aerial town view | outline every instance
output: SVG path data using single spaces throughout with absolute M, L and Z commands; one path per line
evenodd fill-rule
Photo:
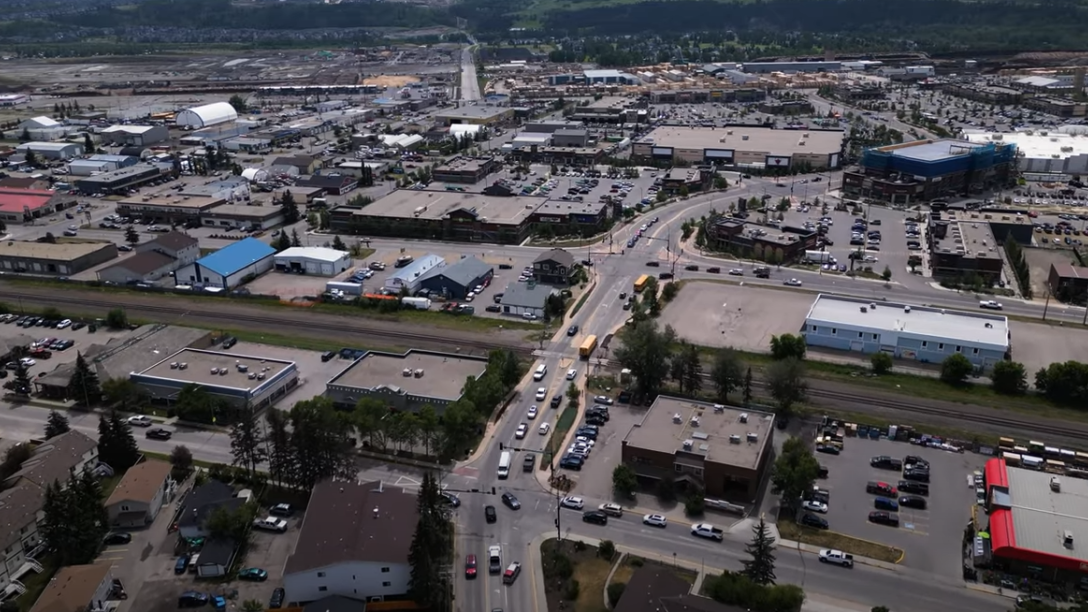
M 1088 611 L 1088 42 L 1088 5 L 934 1 L 706 0 L 397 0 L 158 0 L 0 3 L 0 612 L 265 612 L 984 612 Z

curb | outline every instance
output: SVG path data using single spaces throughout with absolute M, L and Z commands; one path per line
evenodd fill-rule
M 855 562 L 887 571 L 894 572 L 899 571 L 897 564 L 901 562 L 905 557 L 905 551 L 895 563 L 891 563 L 870 558 L 858 555 L 854 555 Z M 820 549 L 809 545 L 794 541 L 786 540 L 780 538 L 778 541 L 779 546 L 818 556 Z

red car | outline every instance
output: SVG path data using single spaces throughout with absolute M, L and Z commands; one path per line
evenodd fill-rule
M 873 494 L 884 496 L 893 497 L 898 493 L 895 487 L 885 482 L 869 482 L 867 485 L 867 492 Z
M 475 554 L 470 554 L 466 556 L 465 571 L 466 579 L 475 579 L 477 575 L 477 562 Z

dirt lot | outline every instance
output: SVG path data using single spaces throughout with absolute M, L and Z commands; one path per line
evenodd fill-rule
M 668 324 L 674 327 L 679 337 L 707 346 L 729 347 L 750 351 L 768 351 L 771 336 L 784 333 L 798 333 L 813 300 L 811 295 L 745 286 L 704 282 L 689 282 L 684 285 L 679 297 L 664 310 L 659 320 L 662 325 Z
M 1028 323 L 1012 320 L 1009 324 L 1012 337 L 1013 359 L 1024 364 L 1030 377 L 1039 369 L 1055 362 L 1063 362 L 1069 360 L 1084 361 L 1088 359 L 1088 331 L 1081 329 L 1071 329 L 1039 323 Z
M 1048 278 L 1051 264 L 1068 264 L 1079 265 L 1071 251 L 1066 249 L 1038 248 L 1026 248 L 1024 250 L 1030 270 L 1031 284 L 1034 295 L 1041 297 L 1047 294 L 1046 282 Z
M 365 78 L 362 83 L 368 85 L 376 85 L 384 87 L 403 87 L 413 83 L 419 82 L 421 78 L 405 75 L 384 75 Z

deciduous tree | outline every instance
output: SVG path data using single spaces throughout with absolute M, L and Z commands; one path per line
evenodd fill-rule
M 804 337 L 800 335 L 788 334 L 775 335 L 771 337 L 771 355 L 774 360 L 782 360 L 792 358 L 799 360 L 803 360 L 806 352 L 806 346 Z
M 194 462 L 192 452 L 184 445 L 176 445 L 172 450 L 170 456 L 170 461 L 172 468 L 172 476 L 176 482 L 182 482 L 187 478 L 193 467 Z
M 992 386 L 996 392 L 1007 395 L 1021 395 L 1027 392 L 1028 387 L 1026 371 L 1022 363 L 1003 360 L 994 364 L 991 374 Z
M 793 510 L 799 508 L 803 494 L 810 490 L 819 475 L 819 464 L 806 444 L 801 438 L 791 437 L 783 445 L 782 451 L 775 461 L 772 474 L 772 484 L 775 493 L 780 495 L 782 505 Z
M 974 371 L 974 366 L 967 357 L 960 353 L 954 353 L 945 359 L 941 364 L 940 379 L 947 384 L 956 385 L 961 385 L 965 383 L 967 379 Z
M 620 365 L 630 370 L 635 379 L 637 390 L 643 395 L 654 396 L 660 388 L 667 373 L 672 344 L 677 336 L 671 326 L 666 326 L 663 330 L 659 329 L 657 323 L 650 319 L 636 324 L 621 333 L 622 345 L 614 350 L 613 354 Z
M 804 363 L 793 357 L 771 363 L 765 370 L 765 381 L 771 395 L 775 400 L 778 406 L 777 414 L 782 418 L 788 419 L 794 405 L 804 400 L 807 393 L 807 383 L 805 379 Z
M 638 482 L 636 473 L 631 467 L 624 463 L 620 463 L 613 469 L 612 478 L 613 492 L 618 495 L 624 497 L 629 498 L 633 497 L 638 487 Z
M 723 348 L 716 353 L 713 365 L 710 373 L 710 377 L 714 386 L 716 399 L 722 403 L 728 403 L 728 395 L 742 385 L 744 376 L 741 362 L 735 351 L 729 348 Z

